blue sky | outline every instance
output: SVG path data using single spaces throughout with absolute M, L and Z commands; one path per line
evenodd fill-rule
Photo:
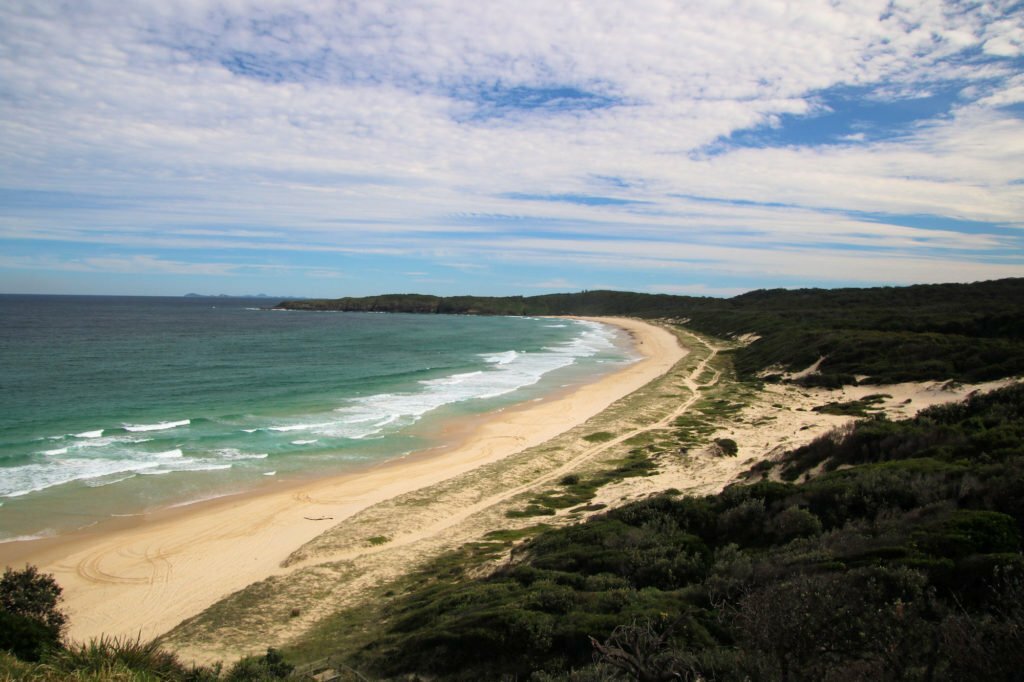
M 478 3 L 459 1 L 346 2 L 165 0 L 161 2 L 8 0 L 0 8 L 0 292 L 178 295 L 185 292 L 325 296 L 404 292 L 505 295 L 601 288 L 721 296 L 767 287 L 898 285 L 1024 276 L 1024 2 L 633 1 Z

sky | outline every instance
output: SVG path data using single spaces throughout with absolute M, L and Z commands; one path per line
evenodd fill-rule
M 505 295 L 600 289 L 721 296 L 762 288 L 873 286 L 1024 277 L 1024 2 L 689 0 L 352 1 L 132 0 L 6 0 L 0 4 L 0 293 L 180 295 L 184 293 L 332 297 L 398 292 Z

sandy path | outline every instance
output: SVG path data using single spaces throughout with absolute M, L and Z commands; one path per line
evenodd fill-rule
M 280 566 L 290 554 L 333 525 L 376 503 L 440 482 L 546 441 L 583 422 L 670 369 L 685 354 L 669 331 L 641 322 L 622 318 L 602 319 L 630 331 L 644 359 L 566 395 L 501 412 L 482 422 L 461 444 L 429 456 L 415 457 L 357 474 L 308 483 L 287 490 L 236 497 L 154 514 L 130 528 L 77 538 L 69 537 L 64 542 L 18 558 L 39 565 L 44 572 L 53 573 L 63 588 L 73 637 L 81 639 L 103 634 L 155 637 L 221 598 L 253 582 L 294 569 Z

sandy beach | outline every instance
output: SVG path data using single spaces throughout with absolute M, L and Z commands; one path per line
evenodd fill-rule
M 63 586 L 72 639 L 86 639 L 100 634 L 156 637 L 229 594 L 262 579 L 296 570 L 302 564 L 283 567 L 283 562 L 297 550 L 351 516 L 378 503 L 444 481 L 545 442 L 600 413 L 610 405 L 668 371 L 686 354 L 673 334 L 657 326 L 625 318 L 599 318 L 631 333 L 642 360 L 562 395 L 497 412 L 475 421 L 466 433 L 453 434 L 454 444 L 357 473 L 156 512 L 98 532 L 77 534 L 42 543 L 14 543 L 0 548 L 0 561 L 7 564 L 35 563 Z

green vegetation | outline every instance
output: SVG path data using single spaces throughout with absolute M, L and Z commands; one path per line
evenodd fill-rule
M 880 409 L 881 404 L 891 396 L 887 394 L 872 394 L 856 400 L 844 402 L 835 402 L 813 408 L 813 411 L 825 414 L 845 416 L 857 416 L 864 417 Z
M 738 453 L 738 445 L 735 440 L 727 438 L 717 438 L 714 442 L 720 452 L 726 456 L 736 456 Z
M 45 682 L 72 680 L 104 682 L 212 682 L 219 680 L 238 682 L 260 682 L 287 677 L 293 668 L 274 649 L 268 649 L 266 656 L 245 658 L 239 661 L 222 676 L 220 665 L 208 666 L 186 665 L 175 654 L 163 648 L 156 642 L 144 642 L 139 638 L 98 637 L 84 643 L 65 642 L 62 637 L 68 618 L 58 607 L 62 590 L 51 575 L 39 573 L 37 567 L 29 565 L 22 570 L 6 569 L 0 583 L 0 679 Z
M 59 608 L 62 590 L 51 575 L 39 573 L 36 567 L 29 565 L 20 571 L 7 567 L 0 582 L 0 650 L 6 650 L 27 661 L 38 661 L 48 651 L 59 648 L 62 635 L 66 625 L 67 617 Z
M 505 514 L 510 518 L 520 518 L 534 516 L 550 516 L 556 514 L 557 510 L 575 507 L 590 502 L 601 487 L 627 478 L 650 475 L 657 469 L 656 465 L 643 450 L 633 450 L 624 458 L 611 462 L 614 466 L 583 479 L 579 475 L 573 474 L 563 477 L 559 483 L 563 488 L 559 490 L 551 490 L 533 497 L 526 508 L 521 510 L 511 510 Z
M 592 501 L 601 486 L 654 472 L 662 458 L 689 458 L 698 446 L 727 457 L 739 454 L 735 440 L 715 437 L 723 425 L 736 421 L 767 370 L 777 379 L 822 362 L 801 384 L 833 386 L 921 379 L 972 381 L 1024 374 L 1024 278 L 972 284 L 853 290 L 758 291 L 727 300 L 608 292 L 505 298 L 395 296 L 288 303 L 296 309 L 478 314 L 626 315 L 672 319 L 702 333 L 725 337 L 755 334 L 760 339 L 717 355 L 697 381 L 705 385 L 690 410 L 665 427 L 636 433 L 603 423 L 576 437 L 607 457 L 578 472 L 552 476 L 546 487 L 523 495 L 510 518 L 555 517 L 546 523 L 492 531 L 394 582 L 369 588 L 364 601 L 323 619 L 283 654 L 273 649 L 226 667 L 190 667 L 154 643 L 103 638 L 74 646 L 64 642 L 59 585 L 33 568 L 6 572 L 0 586 L 0 650 L 0 680 L 273 680 L 294 674 L 290 661 L 326 660 L 355 679 L 530 679 L 540 682 L 599 680 L 1018 680 L 1024 664 L 1024 385 L 923 411 L 913 419 L 891 421 L 879 413 L 886 394 L 814 407 L 818 413 L 859 416 L 861 420 L 748 471 L 745 482 L 706 497 L 684 497 L 674 490 L 608 511 Z M 208 610 L 209 628 L 241 627 L 236 606 L 271 603 L 283 585 L 275 576 Z M 676 378 L 657 387 L 659 419 L 693 393 Z M 372 547 L 391 542 L 383 525 L 353 535 L 352 543 Z M 583 512 L 603 511 L 584 523 L 558 528 L 557 523 Z M 281 605 L 280 621 L 310 613 L 291 604 Z M 695 347 L 689 361 L 697 362 L 711 350 Z
M 220 678 L 221 667 L 186 665 L 173 653 L 160 648 L 155 642 L 145 643 L 138 639 L 99 637 L 87 643 L 69 644 L 48 650 L 39 663 L 26 662 L 10 656 L 0 656 L 0 679 L 23 680 L 34 682 L 59 682 L 70 680 L 97 682 L 214 682 Z M 233 677 L 229 675 L 226 679 L 242 682 L 262 682 L 265 677 Z
M 915 418 L 896 422 L 874 417 L 794 451 L 775 466 L 792 481 L 820 466 L 827 472 L 799 483 L 764 480 L 731 486 L 718 495 L 687 499 L 668 493 L 615 509 L 572 527 L 530 530 L 532 538 L 513 548 L 512 559 L 486 577 L 470 579 L 495 554 L 470 547 L 438 560 L 396 596 L 360 617 L 361 635 L 334 652 L 370 678 L 417 675 L 440 679 L 611 680 L 615 679 L 800 680 L 841 679 L 920 680 L 1017 679 L 1024 662 L 1024 386 L 1015 386 L 959 404 L 928 409 Z M 585 480 L 561 482 L 568 491 Z
M 291 309 L 510 315 L 617 315 L 684 320 L 689 328 L 720 337 L 754 334 L 761 338 L 736 351 L 736 368 L 745 379 L 774 366 L 779 372 L 799 372 L 824 357 L 818 373 L 805 377 L 804 383 L 834 387 L 854 383 L 860 374 L 873 384 L 918 380 L 948 380 L 971 382 L 1024 374 L 1024 278 L 967 284 L 922 285 L 897 288 L 843 289 L 759 290 L 729 299 L 705 298 L 606 291 L 505 298 L 463 297 L 444 298 L 409 294 L 329 300 L 287 301 L 279 305 Z
M 288 678 L 296 667 L 287 662 L 278 651 L 272 648 L 268 648 L 265 655 L 247 657 L 240 660 L 231 667 L 225 679 L 231 682 L 261 682 Z
M 164 680 L 194 680 L 198 682 L 218 679 L 219 667 L 206 668 L 184 665 L 175 654 L 162 649 L 154 642 L 143 642 L 139 639 L 100 637 L 86 643 L 69 645 L 56 651 L 44 661 L 43 671 L 70 676 L 92 675 L 101 680 L 106 676 L 123 679 Z

